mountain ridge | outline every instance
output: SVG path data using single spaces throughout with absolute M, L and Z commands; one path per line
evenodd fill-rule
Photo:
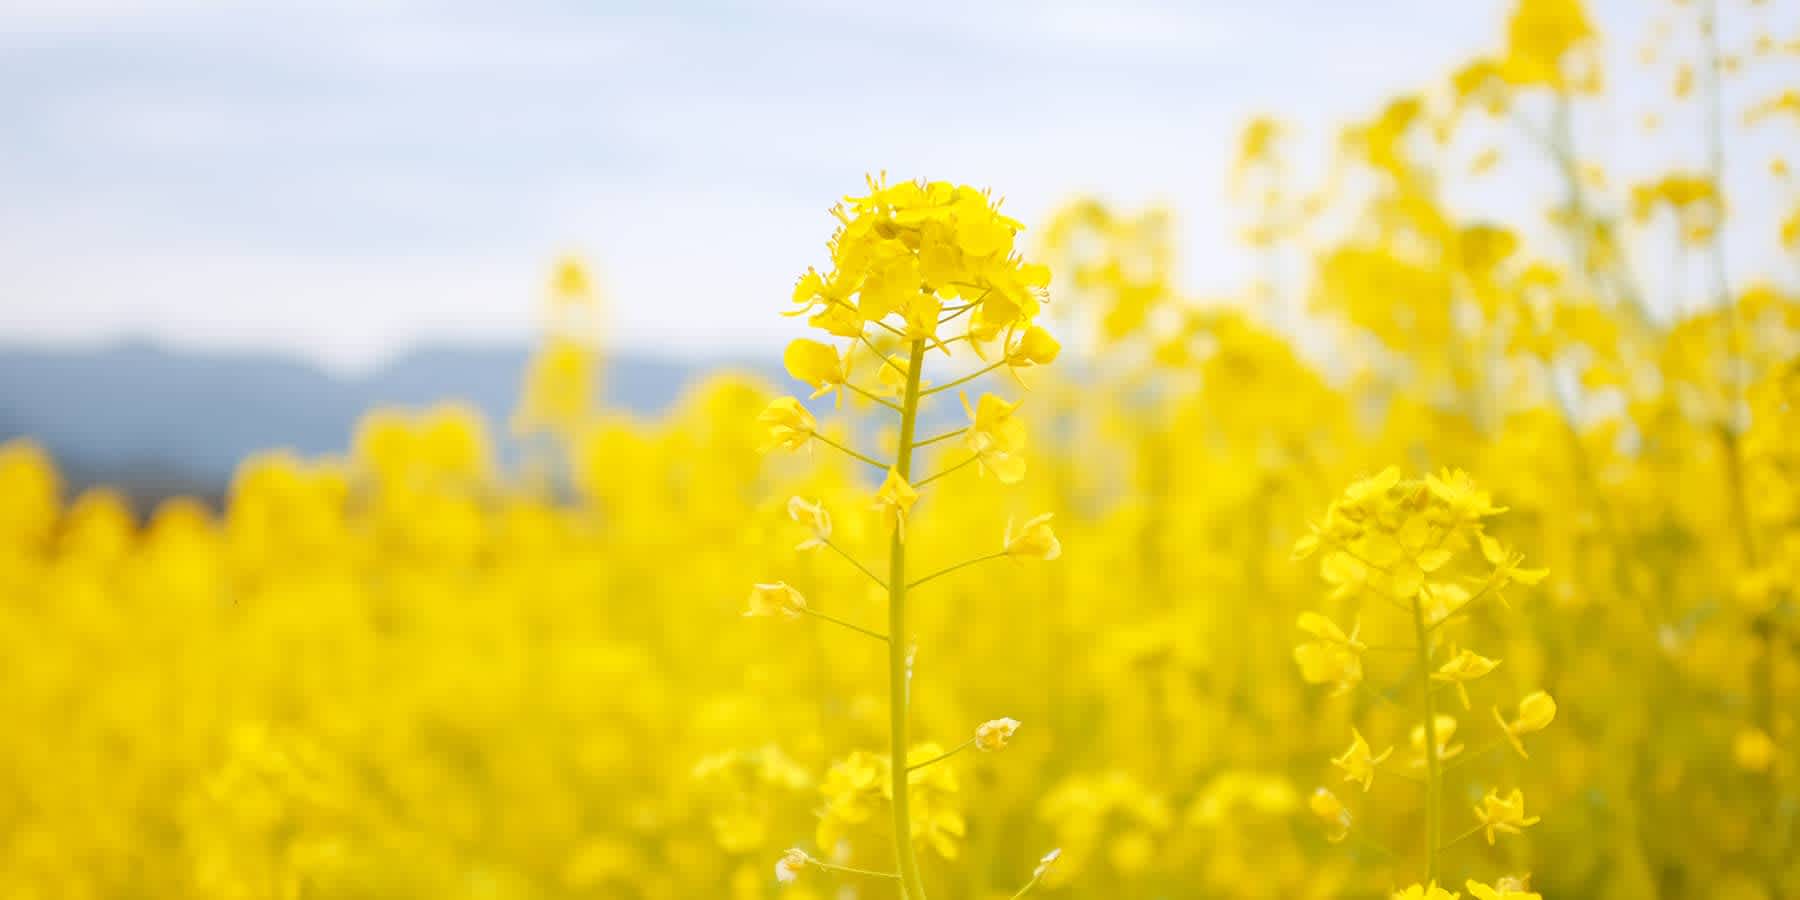
M 310 455 L 342 451 L 348 444 L 357 418 L 377 406 L 417 407 L 449 401 L 471 404 L 494 426 L 497 440 L 517 398 L 530 346 L 523 344 L 430 344 L 414 347 L 366 373 L 336 374 L 305 360 L 270 353 L 177 349 L 139 338 L 90 347 L 52 348 L 0 342 L 0 441 L 26 436 L 40 443 L 56 458 L 72 488 L 97 483 L 125 484 L 136 497 L 192 493 L 217 495 L 242 457 L 261 450 L 286 449 Z M 785 377 L 777 363 L 746 358 L 687 359 L 636 351 L 609 351 L 603 356 L 602 395 L 605 406 L 648 416 L 666 412 L 695 382 L 727 368 L 759 375 L 778 385 Z

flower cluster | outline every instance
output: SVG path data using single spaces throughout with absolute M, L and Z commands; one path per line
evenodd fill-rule
M 825 274 L 809 268 L 793 294 L 810 324 L 841 342 L 841 346 L 801 337 L 783 353 L 788 374 L 812 388 L 811 398 L 856 396 L 898 415 L 898 442 L 891 460 L 882 461 L 826 434 L 799 398 L 777 398 L 758 417 L 766 449 L 798 450 L 820 442 L 882 473 L 870 504 L 889 540 L 885 579 L 833 540 L 833 518 L 820 501 L 794 497 L 787 502 L 788 516 L 808 531 L 798 550 L 830 549 L 875 583 L 887 602 L 886 632 L 811 607 L 796 589 L 782 582 L 753 586 L 746 615 L 796 618 L 808 614 L 885 643 L 888 660 L 889 739 L 887 756 L 858 750 L 832 767 L 820 788 L 826 800 L 816 839 L 828 853 L 855 852 L 853 836 L 885 806 L 890 810 L 897 880 L 908 899 L 923 900 L 926 888 L 914 844 L 923 844 L 952 859 L 965 832 L 954 769 L 939 764 L 970 746 L 989 753 L 1006 747 L 1021 723 L 1008 717 L 982 723 L 972 738 L 947 751 L 935 743 L 909 743 L 913 649 L 907 617 L 908 592 L 969 565 L 1002 558 L 1054 561 L 1062 549 L 1047 512 L 1005 529 L 999 549 L 916 578 L 909 569 L 907 552 L 914 510 L 927 486 L 969 465 L 1009 486 L 1025 477 L 1026 424 L 1015 414 L 1020 403 L 984 393 L 973 404 L 962 394 L 968 425 L 928 438 L 918 432 L 921 412 L 931 398 L 1003 367 L 1013 371 L 1054 362 L 1061 347 L 1035 320 L 1046 302 L 1049 269 L 1025 261 L 1014 247 L 1021 224 L 1003 214 L 988 193 L 943 182 L 887 182 L 871 178 L 868 195 L 848 198 L 832 211 L 840 225 L 829 243 L 833 263 Z M 937 385 L 924 378 L 925 363 L 939 355 L 955 363 L 964 348 L 986 364 Z M 922 479 L 914 474 L 915 452 L 941 442 L 962 448 L 963 458 Z M 790 850 L 777 866 L 778 879 L 791 882 L 806 865 L 867 874 L 867 870 L 822 863 L 798 850 Z M 856 363 L 868 356 L 874 380 Z
M 1339 694 L 1358 687 L 1384 702 L 1397 703 L 1394 695 L 1409 689 L 1418 693 L 1420 718 L 1408 734 L 1412 755 L 1399 778 L 1420 783 L 1424 794 L 1423 882 L 1395 897 L 1453 897 L 1435 884 L 1442 853 L 1478 831 L 1493 845 L 1498 834 L 1518 834 L 1540 819 L 1526 815 L 1522 790 L 1515 788 L 1503 797 L 1492 787 L 1473 811 L 1478 825 L 1458 837 L 1445 837 L 1441 824 L 1447 784 L 1466 769 L 1462 765 L 1505 743 L 1526 757 L 1524 737 L 1547 728 L 1556 715 L 1555 701 L 1543 690 L 1527 694 L 1510 720 L 1493 708 L 1500 734 L 1488 747 L 1465 756 L 1465 744 L 1457 743 L 1458 719 L 1441 711 L 1440 691 L 1450 687 L 1463 710 L 1471 708 L 1470 685 L 1486 683 L 1503 661 L 1450 643 L 1448 633 L 1468 630 L 1486 601 L 1505 605 L 1505 590 L 1514 585 L 1537 585 L 1548 572 L 1522 567 L 1524 556 L 1487 532 L 1489 521 L 1506 511 L 1463 470 L 1449 470 L 1408 481 L 1395 466 L 1351 484 L 1295 544 L 1295 558 L 1319 557 L 1319 575 L 1332 586 L 1329 601 L 1350 611 L 1357 623 L 1348 634 L 1321 612 L 1302 612 L 1297 625 L 1310 638 L 1293 649 L 1303 677 L 1308 683 L 1336 685 Z M 1373 685 L 1366 682 L 1364 661 L 1375 649 L 1359 637 L 1364 616 L 1383 618 L 1394 632 L 1410 635 L 1412 662 L 1404 684 Z M 1391 745 L 1376 753 L 1361 731 L 1352 727 L 1349 747 L 1330 761 L 1345 780 L 1367 794 L 1396 749 Z M 1357 827 L 1357 816 L 1327 787 L 1317 788 L 1309 805 L 1332 842 L 1344 841 Z

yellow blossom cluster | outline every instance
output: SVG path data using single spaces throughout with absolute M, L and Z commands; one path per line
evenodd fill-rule
M 0 445 L 0 898 L 832 900 L 1188 897 L 1527 900 L 1561 897 L 1776 900 L 1800 895 L 1800 197 L 1772 147 L 1792 145 L 1797 19 L 1791 3 L 1649 3 L 1647 73 L 1612 69 L 1598 18 L 1579 0 L 1512 0 L 1490 48 L 1330 134 L 1322 161 L 1302 157 L 1319 123 L 1257 119 L 1238 140 L 1231 181 L 1253 283 L 1197 298 L 1174 216 L 1083 197 L 1026 228 L 990 192 L 953 183 L 876 179 L 832 209 L 827 253 L 769 305 L 812 327 L 771 357 L 771 376 L 708 372 L 654 417 L 608 407 L 597 275 L 573 258 L 553 268 L 543 329 L 512 418 L 494 424 L 461 403 L 369 411 L 335 454 L 256 453 L 210 496 L 170 497 L 141 482 L 105 486 L 28 438 Z M 1612 158 L 1610 128 L 1646 113 L 1668 124 Z

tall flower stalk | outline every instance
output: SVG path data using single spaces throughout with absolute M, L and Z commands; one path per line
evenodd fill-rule
M 810 410 L 796 397 L 777 398 L 759 417 L 767 449 L 800 450 L 818 443 L 883 472 L 874 503 L 886 526 L 889 556 L 885 580 L 832 539 L 832 520 L 822 501 L 791 498 L 788 514 L 813 532 L 799 549 L 828 547 L 883 588 L 888 605 L 886 634 L 812 607 L 798 591 L 781 582 L 755 586 L 747 614 L 814 618 L 883 642 L 887 656 L 889 731 L 886 758 L 858 752 L 835 765 L 824 781 L 825 809 L 818 833 L 822 853 L 842 853 L 882 798 L 889 802 L 896 871 L 890 874 L 818 859 L 798 847 L 785 854 L 775 868 L 779 880 L 795 880 L 804 869 L 894 879 L 902 900 L 927 900 L 917 846 L 923 842 L 950 856 L 965 827 L 960 813 L 944 800 L 955 784 L 930 771 L 969 748 L 988 752 L 1004 747 L 1020 723 L 1010 718 L 991 719 L 951 750 L 910 739 L 912 643 L 909 639 L 908 596 L 923 585 L 977 564 L 1004 558 L 1050 560 L 1061 554 L 1047 514 L 1032 518 L 1016 530 L 1009 524 L 997 548 L 920 577 L 909 575 L 908 543 L 914 532 L 911 516 L 922 490 L 967 467 L 1009 485 L 1023 479 L 1026 427 L 1013 415 L 1018 404 L 984 392 L 973 402 L 961 395 L 968 426 L 923 439 L 917 434 L 922 410 L 932 397 L 977 383 L 1004 368 L 1022 385 L 1019 370 L 1053 362 L 1061 347 L 1035 320 L 1047 297 L 1048 271 L 1013 252 L 1020 224 L 1000 213 L 998 202 L 985 192 L 944 182 L 893 184 L 871 178 L 868 195 L 848 198 L 832 211 L 841 224 L 831 240 L 832 266 L 824 275 L 811 269 L 800 279 L 793 298 L 810 324 L 842 344 L 797 338 L 783 353 L 788 374 L 812 387 L 814 397 L 854 395 L 898 417 L 898 439 L 891 462 L 822 433 Z M 916 450 L 960 439 L 962 457 L 927 477 L 915 478 Z M 927 360 L 940 354 L 953 363 L 964 349 L 977 356 L 934 387 L 923 378 Z M 1020 891 L 1021 896 L 1042 880 L 1047 860 Z
M 1453 900 L 1455 893 L 1437 887 L 1447 849 L 1484 831 L 1490 845 L 1499 833 L 1516 834 L 1539 821 L 1526 813 L 1520 789 L 1504 795 L 1491 786 L 1474 812 L 1476 825 L 1447 839 L 1442 825 L 1447 778 L 1488 753 L 1509 745 L 1525 757 L 1523 736 L 1547 728 L 1555 714 L 1555 702 L 1541 690 L 1525 696 L 1510 720 L 1497 706 L 1492 711 L 1499 732 L 1486 746 L 1466 755 L 1454 739 L 1458 720 L 1442 712 L 1437 691 L 1452 687 L 1464 710 L 1470 709 L 1469 685 L 1485 678 L 1502 664 L 1464 647 L 1440 653 L 1445 629 L 1461 630 L 1479 604 L 1504 603 L 1508 586 L 1537 584 L 1547 572 L 1522 568 L 1523 556 L 1486 533 L 1484 521 L 1505 511 L 1465 473 L 1456 469 L 1405 481 L 1396 467 L 1351 484 L 1294 548 L 1298 559 L 1320 554 L 1320 574 L 1334 586 L 1332 600 L 1352 603 L 1356 623 L 1347 634 L 1324 613 L 1302 613 L 1297 626 L 1311 638 L 1294 649 L 1305 681 L 1338 686 L 1340 694 L 1359 688 L 1393 704 L 1392 691 L 1366 685 L 1363 656 L 1373 648 L 1360 637 L 1365 613 L 1373 620 L 1384 606 L 1401 612 L 1403 620 L 1384 625 L 1384 631 L 1411 632 L 1413 667 L 1397 690 L 1417 689 L 1424 717 L 1409 736 L 1424 776 L 1382 768 L 1394 751 L 1374 752 L 1362 733 L 1352 728 L 1351 745 L 1330 763 L 1366 794 L 1379 772 L 1418 782 L 1424 794 L 1422 879 L 1394 896 Z M 1357 815 L 1327 787 L 1319 787 L 1309 804 L 1332 842 L 1345 840 L 1360 828 Z M 1476 897 L 1493 895 L 1501 888 L 1471 881 L 1467 886 Z M 1387 852 L 1378 842 L 1359 832 L 1357 843 Z
M 903 896 L 924 900 L 924 889 L 912 840 L 907 766 L 896 764 L 890 766 L 890 789 L 900 880 Z M 889 709 L 889 760 L 901 761 L 907 759 L 910 700 L 909 651 L 903 640 L 889 639 L 888 644 Z M 901 421 L 895 470 L 903 480 L 910 477 L 920 395 L 920 378 L 925 346 L 922 340 L 911 342 L 907 379 L 901 406 Z M 907 634 L 906 622 L 907 570 L 903 528 L 897 523 L 891 534 L 888 597 L 889 634 L 894 637 Z

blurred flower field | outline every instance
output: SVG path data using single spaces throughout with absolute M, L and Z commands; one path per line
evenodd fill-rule
M 1603 71 L 1594 30 L 1576 0 L 1522 0 L 1492 52 L 1349 125 L 1258 120 L 1245 126 L 1232 181 L 1261 278 L 1231 298 L 1187 296 L 1173 215 L 1077 198 L 1045 223 L 1012 220 L 996 190 L 876 175 L 818 220 L 829 246 L 787 296 L 756 299 L 793 324 L 783 385 L 721 372 L 651 422 L 599 407 L 606 302 L 582 261 L 561 261 L 549 281 L 544 334 L 511 422 L 484 422 L 462 407 L 370 410 L 340 457 L 307 460 L 275 451 L 243 461 L 222 509 L 171 499 L 142 519 L 104 488 L 67 496 L 53 462 L 27 440 L 0 449 L 0 898 L 1013 898 L 1800 898 L 1800 187 L 1773 146 L 1800 147 L 1800 19 L 1778 2 L 1658 3 L 1661 24 L 1632 71 Z M 1620 116 L 1634 159 L 1669 157 L 1652 177 L 1621 179 L 1582 137 Z M 1330 129 L 1327 160 L 1304 159 L 1298 134 Z M 1727 173 L 1756 172 L 1756 197 L 1727 197 Z M 1770 221 L 1741 222 L 1737 208 L 1774 206 Z

